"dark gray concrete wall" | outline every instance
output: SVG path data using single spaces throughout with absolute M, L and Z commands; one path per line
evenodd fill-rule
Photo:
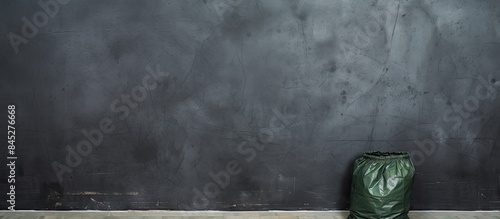
M 272 209 L 346 209 L 349 205 L 349 190 L 353 161 L 366 150 L 409 151 L 417 168 L 411 209 L 450 209 L 471 210 L 500 208 L 500 118 L 498 114 L 500 82 L 500 1 L 481 1 L 394 0 L 386 1 L 253 1 L 231 0 L 175 1 L 71 1 L 55 0 L 25 1 L 3 0 L 0 4 L 0 87 L 2 142 L 7 141 L 7 105 L 14 104 L 16 108 L 16 209 L 216 209 L 231 210 Z M 7 144 L 2 143 L 1 192 L 8 193 Z M 9 204 L 2 200 L 1 208 L 6 209 Z

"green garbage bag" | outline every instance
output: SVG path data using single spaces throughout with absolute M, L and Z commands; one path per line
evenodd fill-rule
M 408 153 L 406 152 L 380 152 L 367 152 L 361 157 L 356 160 L 352 178 L 350 204 L 350 214 L 348 219 L 410 219 L 407 215 L 410 207 L 410 197 L 415 169 Z

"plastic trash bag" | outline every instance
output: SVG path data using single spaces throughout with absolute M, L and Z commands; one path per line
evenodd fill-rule
M 351 192 L 350 214 L 348 219 L 409 219 L 407 215 L 410 207 L 410 199 L 415 169 L 408 152 L 367 152 L 361 157 L 356 160 L 352 179 Z

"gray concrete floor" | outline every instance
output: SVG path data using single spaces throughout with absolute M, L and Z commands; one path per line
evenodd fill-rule
M 93 211 L 74 211 L 66 212 L 44 211 L 18 211 L 14 212 L 0 211 L 0 219 L 8 218 L 9 219 L 72 219 L 95 218 L 101 219 L 118 218 L 128 219 L 137 218 L 159 219 L 172 218 L 184 219 L 187 218 L 209 218 L 213 219 L 217 218 L 232 219 L 256 219 L 260 218 L 273 219 L 343 219 L 347 218 L 349 212 L 345 211 L 290 211 L 286 212 L 280 211 L 247 211 L 231 212 L 209 211 L 120 211 L 107 211 L 103 212 Z M 418 211 L 409 213 L 410 219 L 496 219 L 500 219 L 500 212 L 470 212 L 438 211 Z

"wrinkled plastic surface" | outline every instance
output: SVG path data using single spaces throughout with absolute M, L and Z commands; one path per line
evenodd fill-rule
M 358 158 L 355 162 L 351 187 L 351 193 L 350 214 L 348 219 L 409 219 L 407 215 L 410 207 L 410 199 L 415 169 L 408 153 L 406 152 L 365 152 L 362 157 Z

